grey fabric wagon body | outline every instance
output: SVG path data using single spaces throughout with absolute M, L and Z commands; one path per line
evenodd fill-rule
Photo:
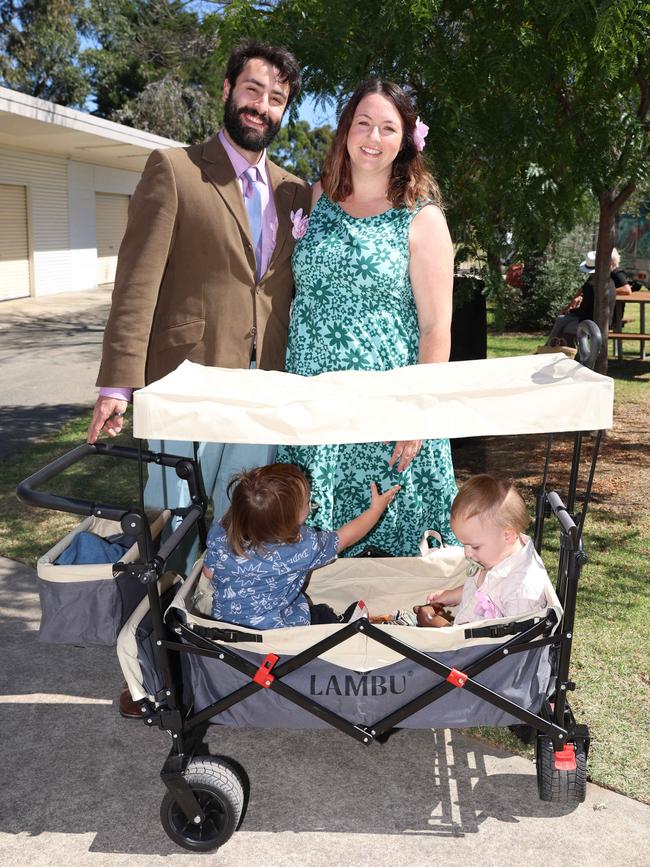
M 444 679 L 361 632 L 285 677 L 282 681 L 303 695 L 354 724 L 368 726 L 399 709 Z M 340 611 L 355 599 L 363 598 L 372 613 L 385 613 L 393 608 L 409 608 L 423 601 L 431 590 L 452 588 L 465 580 L 466 561 L 461 548 L 448 548 L 433 552 L 425 558 L 345 558 L 312 573 L 308 590 L 313 602 L 325 602 Z M 209 639 L 215 647 L 224 646 L 259 668 L 270 653 L 286 662 L 341 629 L 338 624 L 259 631 L 210 619 L 211 587 L 201 574 L 199 562 L 186 582 L 181 585 L 166 612 L 167 621 L 179 621 L 192 630 L 237 631 L 237 643 Z M 497 627 L 511 623 L 507 618 L 436 629 L 388 625 L 379 626 L 400 642 L 461 672 L 492 649 L 510 638 L 472 638 L 472 627 Z M 528 650 L 507 657 L 478 676 L 477 681 L 527 710 L 538 712 L 551 684 L 552 675 L 548 644 L 533 645 Z M 211 721 L 225 726 L 267 728 L 326 728 L 328 723 L 273 691 L 263 688 L 214 717 Z M 404 728 L 461 727 L 473 725 L 508 725 L 517 721 L 510 714 L 461 689 L 456 689 L 399 723 Z M 133 697 L 153 699 L 160 683 L 151 643 L 146 600 L 124 627 L 118 643 L 118 657 Z M 187 700 L 196 713 L 247 685 L 251 678 L 216 657 L 197 654 L 182 654 L 183 680 Z M 519 619 L 526 622 L 544 620 L 549 609 L 555 611 L 559 623 L 561 607 L 550 581 L 546 586 L 547 607 Z
M 92 563 L 59 565 L 56 561 L 73 543 L 76 536 L 83 532 L 106 538 L 122 531 L 119 522 L 93 516 L 83 519 L 77 526 L 37 561 L 37 572 L 41 611 L 39 641 L 61 644 L 114 646 L 122 627 L 146 593 L 146 588 L 127 574 L 114 574 L 113 563 Z M 158 537 L 171 516 L 168 510 L 154 510 L 149 512 L 152 538 Z M 139 558 L 138 546 L 135 541 L 120 560 L 125 563 L 135 563 Z

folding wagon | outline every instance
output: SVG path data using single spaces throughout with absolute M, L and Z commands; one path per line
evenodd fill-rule
M 197 463 L 187 458 L 110 444 L 81 445 L 21 483 L 18 496 L 25 502 L 105 521 L 137 542 L 138 551 L 91 575 L 57 575 L 52 551 L 39 563 L 43 640 L 71 643 L 112 643 L 116 632 L 119 661 L 133 698 L 142 705 L 145 726 L 168 731 L 172 745 L 160 775 L 166 788 L 160 812 L 165 831 L 180 846 L 197 851 L 214 850 L 228 839 L 244 819 L 246 780 L 238 763 L 210 755 L 204 736 L 210 724 L 258 728 L 335 728 L 368 746 L 395 728 L 449 728 L 481 725 L 516 726 L 536 742 L 537 782 L 541 800 L 579 803 L 585 796 L 589 730 L 574 720 L 566 695 L 576 686 L 569 677 L 578 581 L 587 557 L 582 537 L 602 432 L 612 424 L 613 382 L 560 354 L 417 366 L 384 372 L 351 371 L 306 378 L 276 372 L 212 369 L 186 362 L 162 380 L 136 392 L 133 404 L 136 438 L 252 443 L 315 444 L 423 438 L 547 434 L 546 459 L 536 497 L 534 543 L 541 554 L 546 522 L 551 519 L 560 544 L 553 583 L 547 583 L 545 606 L 522 617 L 485 620 L 438 629 L 356 622 L 261 631 L 211 619 L 210 584 L 202 576 L 200 559 L 186 578 L 165 569 L 171 555 L 188 534 L 196 532 L 205 547 L 207 506 Z M 442 547 L 411 558 L 344 558 L 311 574 L 308 591 L 312 600 L 342 610 L 352 601 L 363 598 L 373 613 L 421 604 L 429 592 L 463 584 L 466 565 L 461 547 Z M 177 512 L 181 524 L 162 542 L 159 533 L 169 516 L 65 497 L 39 490 L 44 483 L 87 456 L 106 456 L 173 467 L 190 488 L 191 506 Z M 574 442 L 566 499 L 547 487 L 555 432 L 570 432 Z M 588 448 L 586 481 L 580 481 L 584 445 Z

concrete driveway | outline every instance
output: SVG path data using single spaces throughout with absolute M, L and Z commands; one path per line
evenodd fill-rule
M 93 291 L 67 293 L 0 303 L 0 369 L 2 373 L 0 388 L 0 458 L 8 455 L 25 441 L 39 439 L 59 429 L 62 423 L 89 409 L 95 401 L 96 389 L 94 385 L 99 366 L 102 336 L 110 304 L 110 285 Z

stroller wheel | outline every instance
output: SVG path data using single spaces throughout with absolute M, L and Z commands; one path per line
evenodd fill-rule
M 552 740 L 540 735 L 537 740 L 536 753 L 537 779 L 539 796 L 542 801 L 558 803 L 580 803 L 585 800 L 586 792 L 586 751 L 583 743 L 579 742 L 567 744 L 565 748 L 568 752 L 569 759 L 566 765 L 576 765 L 572 767 L 557 767 L 563 761 L 557 761 Z M 574 753 L 575 763 L 571 760 Z
M 198 825 L 187 817 L 170 791 L 166 792 L 161 805 L 160 815 L 164 830 L 175 843 L 186 849 L 194 851 L 210 851 L 224 844 L 238 827 L 244 804 L 244 791 L 241 781 L 231 766 L 207 757 L 190 761 L 184 775 L 206 818 Z

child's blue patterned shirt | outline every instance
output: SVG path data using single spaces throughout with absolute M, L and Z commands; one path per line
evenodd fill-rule
M 268 629 L 311 624 L 308 601 L 301 591 L 309 572 L 336 559 L 338 546 L 337 532 L 316 531 L 303 524 L 300 529 L 300 539 L 295 543 L 267 544 L 262 551 L 251 550 L 248 556 L 236 556 L 228 545 L 225 529 L 216 521 L 209 532 L 204 567 L 213 570 L 212 581 L 213 592 L 212 617 L 220 621 L 261 629 Z

